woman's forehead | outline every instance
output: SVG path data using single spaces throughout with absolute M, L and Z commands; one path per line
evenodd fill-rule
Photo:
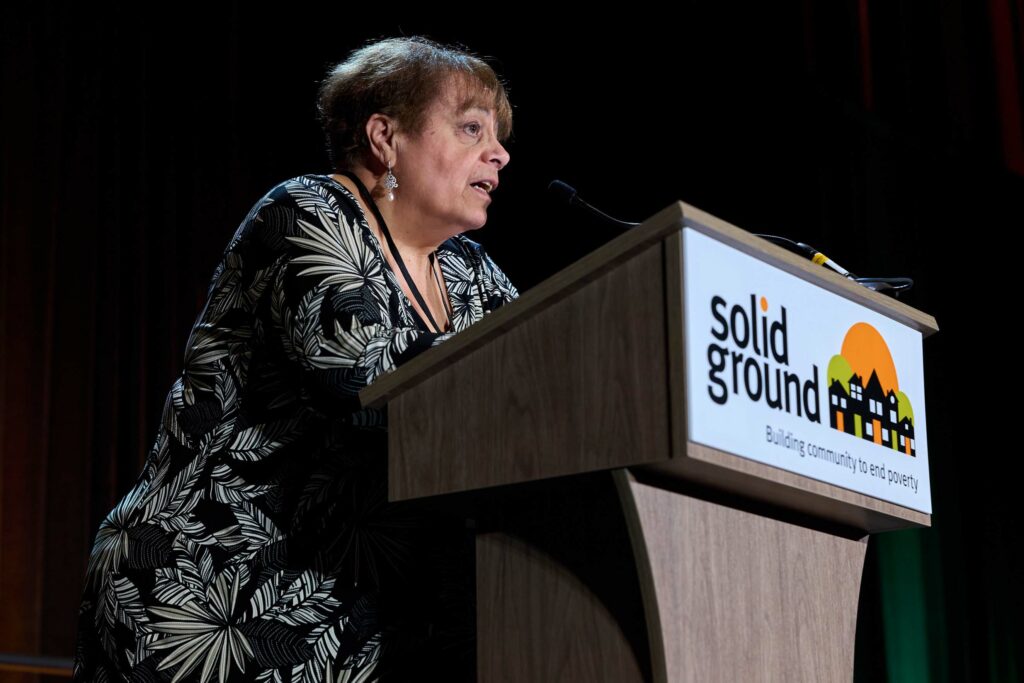
M 439 100 L 441 104 L 454 110 L 457 115 L 472 109 L 480 109 L 489 113 L 495 113 L 495 93 L 476 82 L 471 82 L 466 79 L 454 79 L 446 85 Z
M 433 116 L 452 117 L 460 117 L 472 110 L 478 109 L 482 115 L 494 120 L 498 127 L 499 138 L 503 139 L 508 136 L 511 125 L 511 118 L 505 101 L 501 99 L 501 94 L 490 88 L 477 79 L 466 76 L 456 76 L 447 80 L 430 107 Z

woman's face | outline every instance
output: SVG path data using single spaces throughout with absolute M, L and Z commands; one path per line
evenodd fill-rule
M 417 212 L 416 220 L 425 227 L 456 233 L 480 228 L 487 222 L 486 210 L 491 201 L 490 193 L 497 185 L 499 171 L 509 162 L 510 156 L 497 138 L 497 124 L 493 110 L 473 105 L 463 108 L 457 98 L 457 89 L 448 88 L 446 94 L 435 100 L 429 110 L 422 132 L 418 135 L 398 135 L 393 171 L 399 183 L 396 193 L 396 204 L 403 203 L 402 209 L 411 208 Z M 491 183 L 488 187 L 482 181 Z

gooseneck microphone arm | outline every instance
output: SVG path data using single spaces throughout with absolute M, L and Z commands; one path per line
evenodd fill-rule
M 559 180 L 555 179 L 550 182 L 547 189 L 569 205 L 579 207 L 593 215 L 604 222 L 622 228 L 630 228 L 635 227 L 640 224 L 624 221 L 614 218 L 594 207 L 580 198 L 575 188 Z

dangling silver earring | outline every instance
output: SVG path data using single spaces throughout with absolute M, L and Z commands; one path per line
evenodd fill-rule
M 394 189 L 398 187 L 398 183 L 397 179 L 393 174 L 391 169 L 392 165 L 390 161 L 388 163 L 388 170 L 384 180 L 384 188 L 387 192 L 387 198 L 390 202 L 395 200 Z

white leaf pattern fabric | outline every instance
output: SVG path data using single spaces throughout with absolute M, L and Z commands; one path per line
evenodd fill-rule
M 186 348 L 183 372 L 170 389 L 154 443 L 138 481 L 101 523 L 90 558 L 80 614 L 74 676 L 76 681 L 331 681 L 353 683 L 418 678 L 432 671 L 451 681 L 472 678 L 472 626 L 451 622 L 452 606 L 443 604 L 446 582 L 472 588 L 472 577 L 449 572 L 452 554 L 472 554 L 472 540 L 458 524 L 424 505 L 386 503 L 386 414 L 359 406 L 357 394 L 369 382 L 480 320 L 486 313 L 519 296 L 514 287 L 478 244 L 461 235 L 446 242 L 437 251 L 453 310 L 453 332 L 435 335 L 420 325 L 353 195 L 327 175 L 304 175 L 281 182 L 256 203 L 232 237 L 212 277 L 205 307 L 196 320 Z

